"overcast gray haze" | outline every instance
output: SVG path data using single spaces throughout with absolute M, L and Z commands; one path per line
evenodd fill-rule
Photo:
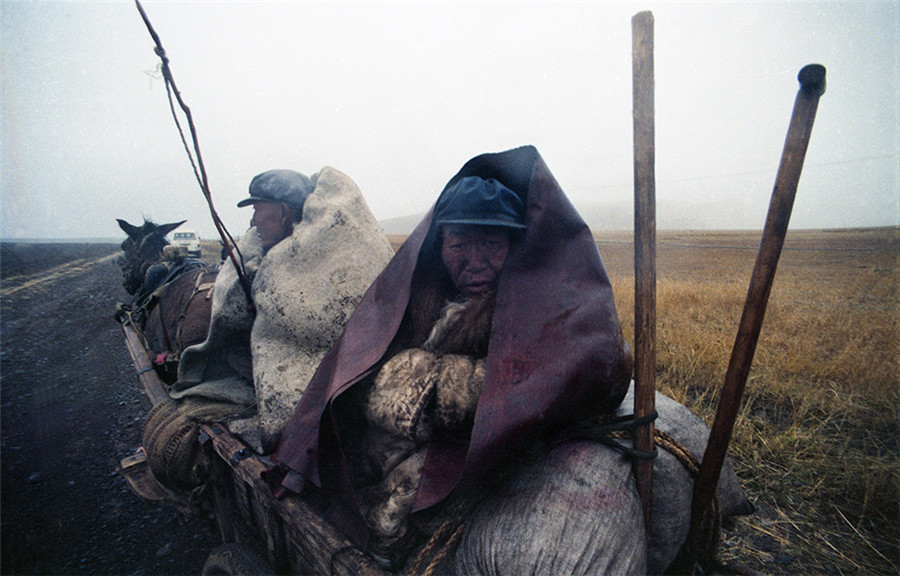
M 826 66 L 828 90 L 821 99 L 791 222 L 792 229 L 898 225 L 900 218 L 898 187 L 900 143 L 900 2 L 657 3 L 653 2 L 454 3 L 146 2 L 142 3 L 168 54 L 176 82 L 195 119 L 216 207 L 232 234 L 244 233 L 251 210 L 235 208 L 253 175 L 271 168 L 292 168 L 308 174 L 330 165 L 353 177 L 380 221 L 427 211 L 448 179 L 471 157 L 533 143 L 570 198 L 595 229 L 630 229 L 632 201 L 631 16 L 652 9 L 655 21 L 657 203 L 659 228 L 762 229 L 797 88 L 797 72 L 809 62 Z M 214 228 L 172 119 L 152 42 L 133 2 L 20 2 L 0 2 L 0 46 L 2 50 L 2 171 L 1 238 L 122 238 L 116 217 L 139 224 L 144 216 L 163 222 L 185 219 L 206 238 L 214 237 Z

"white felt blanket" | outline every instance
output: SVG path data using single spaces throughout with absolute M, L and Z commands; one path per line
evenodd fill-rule
M 286 423 L 322 358 L 341 333 L 346 322 L 365 292 L 393 255 L 390 244 L 354 182 L 339 171 L 326 166 L 315 176 L 316 188 L 305 201 L 302 221 L 296 225 L 292 236 L 271 249 L 261 263 L 253 285 L 257 316 L 252 331 L 253 374 L 259 406 L 260 425 L 264 449 L 274 448 Z
M 184 350 L 181 356 L 178 369 L 178 379 L 170 395 L 178 399 L 188 396 L 199 396 L 236 404 L 241 407 L 253 407 L 256 403 L 256 396 L 253 388 L 250 343 L 250 334 L 254 319 L 254 313 L 240 284 L 234 265 L 228 260 L 221 265 L 215 282 L 209 332 L 205 341 Z M 262 246 L 255 228 L 251 228 L 238 242 L 248 280 L 252 282 L 263 257 Z
M 394 255 L 389 243 L 354 182 L 346 175 L 328 166 L 312 177 L 317 186 L 305 201 L 302 219 L 290 235 L 262 257 L 257 233 L 253 228 L 241 240 L 242 250 L 251 273 L 255 316 L 249 308 L 232 266 L 226 262 L 216 281 L 208 340 L 184 352 L 179 370 L 179 382 L 172 396 L 198 395 L 257 406 L 257 418 L 232 422 L 229 427 L 260 452 L 274 450 L 283 428 L 321 360 L 336 339 L 367 288 Z M 250 382 L 248 355 L 252 355 L 252 388 Z

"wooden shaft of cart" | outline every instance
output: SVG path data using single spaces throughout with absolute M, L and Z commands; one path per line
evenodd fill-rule
M 163 383 L 154 370 L 145 346 L 139 333 L 129 319 L 121 323 L 128 351 L 145 392 L 153 406 L 170 397 Z
M 769 296 L 786 233 L 799 180 L 819 100 L 825 89 L 825 68 L 817 64 L 810 64 L 801 70 L 798 77 L 801 86 L 797 95 L 772 196 L 757 258 L 720 398 L 719 404 L 698 476 L 695 482 L 689 543 L 693 550 L 699 550 L 702 528 L 710 509 L 710 503 L 720 475 L 758 340 Z
M 634 149 L 634 223 L 635 301 L 635 375 L 634 416 L 639 419 L 655 412 L 656 267 L 655 162 L 655 130 L 654 107 L 653 16 L 651 11 L 637 13 L 632 19 L 633 45 L 633 127 Z M 653 459 L 634 458 L 633 465 L 637 487 L 641 499 L 645 528 L 649 539 L 653 520 L 651 516 Z M 634 445 L 636 449 L 650 453 L 654 447 L 654 424 L 651 422 L 635 430 Z

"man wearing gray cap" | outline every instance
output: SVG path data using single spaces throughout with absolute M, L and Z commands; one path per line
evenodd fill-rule
M 268 170 L 252 178 L 248 196 L 236 204 L 240 207 L 252 205 L 254 210 L 249 229 L 239 240 L 243 272 L 251 286 L 251 304 L 230 261 L 222 265 L 214 287 L 210 327 L 205 341 L 184 351 L 171 395 L 180 405 L 211 407 L 218 422 L 226 421 L 229 429 L 260 454 L 275 449 L 282 429 L 316 368 L 364 293 L 393 255 L 390 244 L 355 183 L 346 175 L 327 165 L 310 177 L 289 169 Z M 168 437 L 148 448 L 160 456 L 152 470 L 175 470 L 182 485 L 192 484 L 191 466 L 173 467 Z M 164 413 L 157 418 L 163 425 L 170 421 Z
M 278 169 L 264 172 L 254 177 L 249 187 L 250 197 L 239 202 L 237 207 L 254 206 L 254 213 L 250 223 L 251 227 L 256 227 L 265 252 L 292 234 L 294 225 L 302 219 L 303 204 L 315 186 L 310 178 L 294 170 Z

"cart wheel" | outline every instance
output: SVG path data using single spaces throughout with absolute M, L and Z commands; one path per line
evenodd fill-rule
M 261 559 L 244 545 L 236 543 L 230 543 L 219 546 L 211 552 L 203 567 L 201 576 L 265 576 L 274 575 L 274 571 Z

